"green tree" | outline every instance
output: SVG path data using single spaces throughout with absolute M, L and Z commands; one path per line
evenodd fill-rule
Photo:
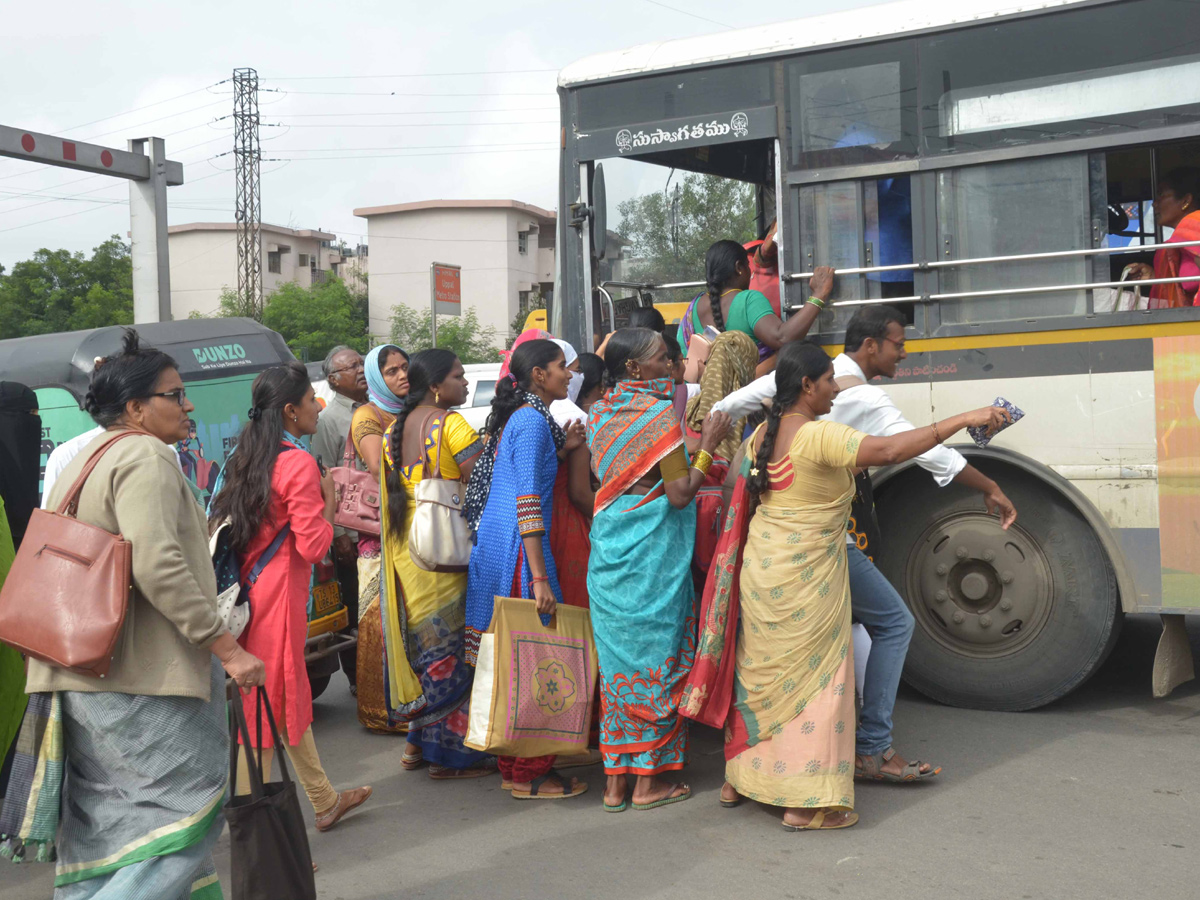
M 474 308 L 469 308 L 461 316 L 438 316 L 437 347 L 454 351 L 463 364 L 488 363 L 498 363 L 502 359 L 495 345 L 497 337 L 494 327 L 481 325 Z M 397 305 L 393 310 L 391 336 L 391 342 L 401 347 L 411 354 L 431 348 L 431 311 L 427 309 L 420 311 L 404 305 Z
M 15 264 L 11 272 L 6 274 L 0 269 L 0 338 L 6 338 L 133 323 L 132 270 L 129 245 L 115 235 L 94 249 L 90 258 L 81 252 L 41 249 L 30 259 Z
M 731 239 L 744 243 L 755 238 L 755 199 L 753 185 L 717 176 L 688 173 L 684 175 L 671 191 L 651 193 L 625 200 L 618 205 L 619 223 L 616 228 L 617 234 L 631 242 L 631 256 L 635 260 L 629 273 L 630 280 L 662 283 L 703 280 L 705 255 L 709 246 L 719 239 Z

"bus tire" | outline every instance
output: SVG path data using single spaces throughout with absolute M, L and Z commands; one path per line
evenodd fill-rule
M 310 673 L 309 680 L 312 697 L 314 700 L 321 696 L 328 686 L 332 677 L 330 674 L 314 675 Z
M 993 461 L 977 460 L 977 466 L 1000 484 L 1018 510 L 1018 520 L 1007 533 L 1000 528 L 997 517 L 988 515 L 978 494 L 957 484 L 938 489 L 927 472 L 915 468 L 888 481 L 877 499 L 883 546 L 876 562 L 907 602 L 916 622 L 903 678 L 924 695 L 948 705 L 979 709 L 1015 711 L 1033 709 L 1060 699 L 1085 681 L 1103 662 L 1115 642 L 1120 622 L 1120 599 L 1115 571 L 1102 543 L 1084 517 L 1051 486 L 1029 473 Z

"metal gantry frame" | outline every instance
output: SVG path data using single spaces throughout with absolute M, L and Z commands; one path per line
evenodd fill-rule
M 172 320 L 171 305 L 166 187 L 184 184 L 183 166 L 179 162 L 166 160 L 164 139 L 152 137 L 130 140 L 125 151 L 0 125 L 0 157 L 20 159 L 97 174 L 124 178 L 129 181 L 132 287 L 135 324 Z
M 261 149 L 259 132 L 258 77 L 254 68 L 239 68 L 233 70 L 234 103 L 235 213 L 237 231 L 238 299 L 249 308 L 254 319 L 261 322 L 263 314 L 261 219 L 261 190 L 260 181 Z

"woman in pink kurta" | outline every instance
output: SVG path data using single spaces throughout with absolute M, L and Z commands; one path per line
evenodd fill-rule
M 229 521 L 231 544 L 241 559 L 243 582 L 272 546 L 276 548 L 248 593 L 252 617 L 239 642 L 265 662 L 266 690 L 278 729 L 296 774 L 316 812 L 316 829 L 326 831 L 371 795 L 370 786 L 336 792 L 323 770 L 312 735 L 312 697 L 304 660 L 311 569 L 330 550 L 333 534 L 334 484 L 299 442 L 303 436 L 315 433 L 319 408 L 303 364 L 295 363 L 264 370 L 252 384 L 252 405 L 211 506 L 211 522 Z M 250 693 L 242 697 L 251 742 L 263 748 L 263 779 L 269 778 L 274 739 L 268 728 L 257 734 L 257 698 Z M 239 761 L 238 792 L 248 792 L 249 779 L 244 750 Z

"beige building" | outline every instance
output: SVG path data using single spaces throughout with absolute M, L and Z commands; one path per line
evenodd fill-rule
M 218 310 L 220 294 L 227 288 L 236 290 L 238 282 L 237 236 L 235 223 L 192 223 L 168 227 L 172 314 L 174 319 L 184 319 L 194 312 L 208 316 Z M 342 253 L 330 244 L 337 239 L 335 235 L 316 230 L 299 230 L 263 223 L 261 229 L 263 293 L 266 297 L 285 282 L 296 282 L 305 288 L 327 277 L 337 266 L 346 264 Z
M 482 325 L 495 328 L 498 344 L 503 343 L 522 302 L 539 292 L 549 300 L 554 282 L 555 213 L 513 200 L 433 200 L 355 209 L 355 215 L 366 218 L 371 259 L 369 298 L 372 333 L 382 336 L 389 335 L 392 309 L 401 303 L 422 312 L 430 308 L 430 264 L 436 262 L 462 266 L 461 288 L 463 308 L 474 308 Z

